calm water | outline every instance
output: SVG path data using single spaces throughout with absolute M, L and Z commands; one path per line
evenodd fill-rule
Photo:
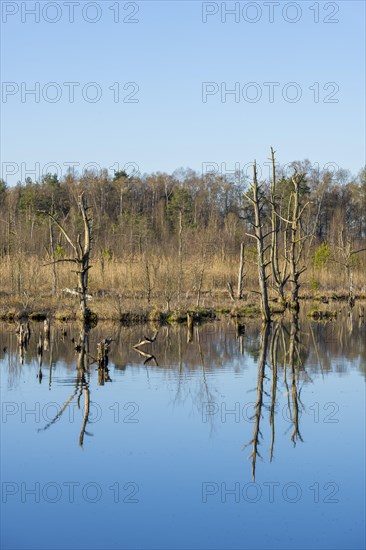
M 85 337 L 86 359 L 74 349 L 80 338 L 78 325 L 53 325 L 40 368 L 36 348 L 43 324 L 32 324 L 29 346 L 20 360 L 14 325 L 0 325 L 0 353 L 2 406 L 1 441 L 2 518 L 1 523 L 2 549 L 203 548 L 355 549 L 365 547 L 365 406 L 366 328 L 355 312 L 351 318 L 346 312 L 334 322 L 322 324 L 300 319 L 299 327 L 289 321 L 273 325 L 269 333 L 253 322 L 247 322 L 243 334 L 237 334 L 234 323 L 222 321 L 195 328 L 191 335 L 185 327 L 161 327 L 154 343 L 141 346 L 141 351 L 155 355 L 149 359 L 131 348 L 145 336 L 153 336 L 154 326 L 124 328 L 100 324 Z M 97 341 L 112 336 L 108 375 L 98 372 L 95 361 Z M 76 366 L 80 365 L 90 363 L 84 372 Z

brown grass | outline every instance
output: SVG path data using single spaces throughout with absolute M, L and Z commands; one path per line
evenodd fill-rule
M 212 311 L 217 315 L 236 315 L 241 309 L 244 316 L 258 316 L 259 297 L 257 293 L 257 270 L 254 263 L 247 263 L 245 270 L 244 289 L 244 300 L 235 304 L 230 300 L 227 288 L 229 280 L 236 288 L 237 268 L 237 257 L 223 258 L 215 256 L 206 260 L 199 308 L 196 307 L 202 261 L 199 256 L 184 257 L 182 275 L 182 293 L 180 302 L 178 298 L 179 265 L 170 258 L 148 258 L 149 281 L 147 275 L 145 257 L 137 257 L 132 261 L 115 260 L 106 262 L 103 271 L 98 261 L 92 261 L 89 290 L 93 298 L 89 304 L 100 320 L 116 320 L 127 324 L 149 320 L 161 322 L 181 316 L 185 317 L 187 310 Z M 12 320 L 32 314 L 40 316 L 49 315 L 63 321 L 77 319 L 79 314 L 77 298 L 63 291 L 62 288 L 74 288 L 76 279 L 68 264 L 57 264 L 58 292 L 52 296 L 52 272 L 49 266 L 43 268 L 36 256 L 29 256 L 20 261 L 3 260 L 0 269 L 0 318 Z M 301 298 L 319 301 L 348 298 L 346 275 L 334 264 L 317 272 L 311 267 L 302 275 Z M 354 275 L 354 294 L 360 298 L 366 298 L 366 284 L 361 263 Z M 274 313 L 281 313 L 279 306 L 273 301 L 271 308 Z M 271 298 L 275 300 L 276 296 L 272 291 Z

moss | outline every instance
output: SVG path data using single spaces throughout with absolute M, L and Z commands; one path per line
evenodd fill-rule
M 186 311 L 177 310 L 167 314 L 166 321 L 169 323 L 185 323 L 187 320 L 187 311 Z
M 222 307 L 223 308 L 217 308 L 216 311 L 217 314 L 228 315 L 231 313 L 231 309 L 230 308 L 226 308 Z
M 256 318 L 261 316 L 261 311 L 258 307 L 254 306 L 247 305 L 240 308 L 233 308 L 231 311 L 231 316 L 236 318 L 239 317 Z
M 191 312 L 195 321 L 201 321 L 209 319 L 213 319 L 216 318 L 216 314 L 214 310 L 213 309 L 201 308 L 196 308 L 190 311 L 190 314 Z
M 61 309 L 56 311 L 54 315 L 54 318 L 59 321 L 66 322 L 70 321 L 75 320 L 77 319 L 77 315 L 75 311 L 76 310 L 68 309 Z
M 18 314 L 15 310 L 11 309 L 9 310 L 1 311 L 0 314 L 0 320 L 12 322 L 16 322 L 19 319 Z
M 34 311 L 34 312 L 29 313 L 28 317 L 29 317 L 30 320 L 35 321 L 44 321 L 47 317 L 47 313 Z
M 320 309 L 315 306 L 314 306 L 307 315 L 309 317 L 313 319 L 314 320 L 325 320 L 334 319 L 338 316 L 336 311 L 332 311 L 328 309 Z
M 98 322 L 98 315 L 94 312 L 89 309 L 87 309 L 86 314 L 85 321 L 88 326 L 92 328 L 96 326 Z M 80 317 L 81 319 L 81 314 Z
M 211 320 L 216 318 L 216 314 L 213 309 L 197 308 L 193 308 L 188 310 L 177 310 L 170 313 L 166 314 L 166 322 L 171 323 L 176 323 L 180 324 L 187 323 L 187 313 L 191 314 L 194 322 L 198 323 L 203 322 L 207 320 Z
M 148 320 L 151 321 L 160 323 L 164 323 L 167 321 L 168 313 L 162 311 L 157 309 L 154 309 L 148 313 Z
M 121 324 L 125 326 L 129 326 L 134 324 L 138 324 L 145 323 L 149 320 L 148 317 L 148 313 L 144 311 L 137 312 L 127 311 L 122 313 L 121 314 L 119 320 Z
M 276 305 L 271 305 L 270 308 L 271 314 L 275 315 L 276 314 L 280 314 L 284 313 L 286 309 L 285 305 L 279 304 L 274 304 Z

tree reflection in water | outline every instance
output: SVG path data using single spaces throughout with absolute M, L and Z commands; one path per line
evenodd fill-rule
M 258 361 L 257 389 L 255 407 L 255 411 L 253 416 L 254 422 L 253 438 L 244 448 L 252 444 L 252 452 L 250 456 L 252 460 L 252 478 L 255 479 L 256 464 L 257 456 L 262 458 L 258 450 L 258 446 L 260 445 L 259 437 L 263 437 L 260 428 L 260 422 L 262 417 L 263 395 L 263 385 L 264 381 L 268 347 L 268 341 L 270 330 L 270 323 L 266 323 L 262 325 L 260 343 L 260 349 Z
M 185 407 L 188 401 L 192 403 L 197 414 L 202 418 L 203 405 L 216 412 L 207 416 L 206 422 L 211 436 L 222 419 L 218 411 L 223 395 L 221 382 L 230 384 L 236 376 L 251 378 L 254 370 L 256 395 L 252 416 L 252 436 L 245 436 L 251 446 L 252 476 L 256 475 L 257 459 L 261 451 L 262 434 L 269 439 L 269 462 L 275 460 L 279 427 L 283 432 L 283 421 L 289 421 L 289 430 L 284 432 L 289 443 L 295 445 L 304 439 L 300 413 L 305 409 L 301 399 L 302 385 L 312 381 L 311 375 L 324 377 L 333 372 L 344 373 L 354 364 L 365 375 L 366 342 L 364 317 L 359 317 L 356 310 L 338 312 L 337 321 L 319 323 L 309 319 L 301 312 L 299 321 L 297 316 L 277 321 L 261 328 L 256 322 L 248 320 L 240 328 L 230 319 L 191 328 L 181 325 L 159 327 L 159 336 L 151 346 L 147 344 L 139 358 L 132 346 L 146 334 L 154 334 L 155 326 L 126 327 L 101 325 L 92 330 L 93 342 L 102 341 L 106 331 L 113 336 L 113 371 L 118 378 L 127 368 L 131 369 L 144 363 L 150 389 L 149 372 L 159 369 L 159 376 L 168 386 L 173 383 L 170 406 Z M 68 385 L 71 377 L 73 388 L 71 395 L 65 395 L 65 401 L 56 414 L 40 431 L 48 430 L 61 417 L 72 402 L 76 402 L 81 412 L 79 442 L 83 448 L 92 410 L 91 391 L 91 379 L 102 385 L 108 380 L 108 373 L 98 369 L 97 380 L 90 368 L 97 360 L 89 353 L 89 331 L 87 327 L 55 324 L 51 327 L 51 336 L 46 350 L 46 332 L 43 341 L 43 358 L 37 347 L 39 343 L 39 325 L 33 323 L 10 330 L 6 325 L 0 325 L 0 358 L 9 369 L 8 382 L 11 387 L 16 387 L 29 368 L 40 381 L 45 378 L 45 365 L 49 365 L 48 384 L 38 389 L 51 390 L 55 364 L 61 363 L 69 378 L 63 381 Z M 268 422 L 262 418 L 268 411 Z M 277 413 L 281 402 L 281 414 Z M 32 339 L 25 336 L 32 333 Z
M 309 379 L 304 368 L 305 358 L 305 349 L 301 345 L 299 339 L 299 324 L 298 315 L 294 314 L 291 319 L 289 331 L 282 320 L 273 324 L 271 328 L 270 324 L 263 324 L 261 330 L 256 393 L 256 400 L 254 405 L 253 424 L 253 437 L 242 449 L 252 445 L 252 452 L 249 457 L 252 463 L 252 479 L 255 480 L 257 457 L 263 459 L 258 449 L 263 437 L 260 427 L 263 416 L 262 411 L 266 406 L 263 395 L 270 397 L 269 414 L 269 421 L 271 432 L 270 459 L 271 463 L 274 457 L 275 435 L 275 420 L 277 400 L 278 375 L 279 367 L 283 369 L 283 381 L 286 389 L 288 416 L 292 427 L 291 440 L 295 446 L 298 441 L 303 441 L 300 429 L 300 416 L 303 406 L 300 396 L 301 392 L 300 383 L 300 370 Z M 264 389 L 264 380 L 267 379 L 266 372 L 266 366 L 270 367 L 271 373 L 271 395 L 267 394 Z M 291 391 L 289 387 L 287 369 L 289 372 Z M 269 349 L 269 366 L 266 362 Z
M 81 406 L 81 400 L 84 395 L 84 406 L 82 423 L 79 438 L 79 443 L 80 447 L 83 447 L 85 435 L 92 435 L 85 430 L 88 422 L 90 410 L 90 391 L 89 387 L 90 381 L 90 373 L 89 369 L 90 365 L 89 342 L 89 327 L 85 325 L 82 325 L 78 342 L 75 347 L 77 354 L 77 370 L 75 382 L 75 388 L 72 394 L 65 402 L 54 418 L 38 431 L 44 431 L 48 429 L 60 419 L 67 408 L 77 395 L 77 405 L 80 410 Z M 50 365 L 50 385 L 51 383 L 52 360 L 51 358 Z

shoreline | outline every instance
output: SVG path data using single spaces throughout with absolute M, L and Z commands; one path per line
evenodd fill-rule
M 261 311 L 258 304 L 251 300 L 242 300 L 234 302 L 228 300 L 211 300 L 211 304 L 207 305 L 207 299 L 204 305 L 198 306 L 187 303 L 183 305 L 168 308 L 154 304 L 147 305 L 136 301 L 127 300 L 125 305 L 122 301 L 117 307 L 108 299 L 99 298 L 91 301 L 92 326 L 95 326 L 98 322 L 111 321 L 127 326 L 139 325 L 151 322 L 161 324 L 187 324 L 191 322 L 197 324 L 222 318 L 243 319 L 261 319 Z M 41 322 L 47 319 L 60 322 L 80 321 L 79 309 L 77 304 L 55 302 L 55 297 L 49 297 L 49 305 L 44 303 L 37 305 L 22 305 L 16 297 L 8 297 L 7 303 L 0 304 L 0 321 L 14 323 L 21 321 L 37 321 Z M 307 316 L 315 320 L 333 319 L 337 317 L 340 305 L 347 305 L 348 295 L 343 292 L 328 292 L 321 295 L 310 296 L 306 294 L 300 296 L 300 300 L 306 308 Z M 291 311 L 274 300 L 270 300 L 271 313 L 275 318 L 280 317 Z M 366 296 L 360 294 L 355 296 L 355 308 L 360 317 L 364 316 Z

